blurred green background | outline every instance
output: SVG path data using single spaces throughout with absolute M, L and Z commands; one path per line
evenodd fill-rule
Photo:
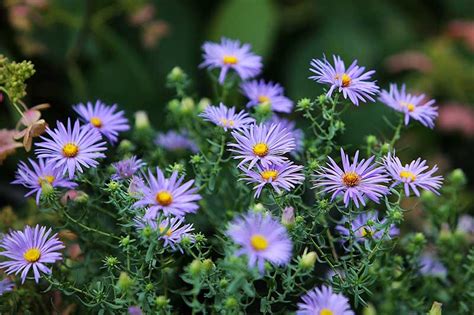
M 411 90 L 423 92 L 437 100 L 443 115 L 433 133 L 415 122 L 404 136 L 401 145 L 410 148 L 410 158 L 420 154 L 432 164 L 436 162 L 444 169 L 462 167 L 472 181 L 474 177 L 474 140 L 474 59 L 473 0 L 403 0 L 391 1 L 369 0 L 360 1 L 348 0 L 238 0 L 216 1 L 207 0 L 157 1 L 122 0 L 116 1 L 94 0 L 2 0 L 0 7 L 0 52 L 13 60 L 31 59 L 38 71 L 28 82 L 28 96 L 25 101 L 30 106 L 46 102 L 53 106 L 43 114 L 47 121 L 51 124 L 72 114 L 71 104 L 99 99 L 109 103 L 116 103 L 126 110 L 128 117 L 132 119 L 132 112 L 141 109 L 146 110 L 156 129 L 164 129 L 166 104 L 173 95 L 165 86 L 166 74 L 177 64 L 194 79 L 194 88 L 200 97 L 211 95 L 211 89 L 204 70 L 197 69 L 201 59 L 201 44 L 207 40 L 217 40 L 223 36 L 251 43 L 257 53 L 263 56 L 265 68 L 262 77 L 282 83 L 289 97 L 296 100 L 302 97 L 315 97 L 322 93 L 322 86 L 308 80 L 310 59 L 339 53 L 348 64 L 354 58 L 370 69 L 377 69 L 376 77 L 381 87 L 386 88 L 389 82 L 406 82 Z M 371 103 L 346 111 L 347 131 L 342 142 L 356 145 L 363 143 L 365 134 L 374 134 L 382 139 L 391 135 L 382 118 L 394 119 L 395 114 L 379 103 Z M 22 200 L 20 193 L 9 188 L 17 162 L 24 154 L 9 157 L 1 168 L 0 185 L 1 198 L 9 203 Z M 11 109 L 0 105 L 0 127 L 15 128 Z

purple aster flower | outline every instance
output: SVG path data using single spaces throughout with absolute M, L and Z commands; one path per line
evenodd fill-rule
M 371 96 L 378 93 L 379 87 L 374 83 L 377 81 L 368 81 L 375 72 L 374 70 L 369 71 L 364 73 L 365 67 L 361 67 L 357 65 L 357 59 L 352 63 L 347 70 L 344 63 L 340 57 L 333 55 L 334 63 L 334 68 L 324 57 L 322 60 L 314 59 L 311 62 L 311 66 L 310 71 L 316 74 L 309 77 L 319 83 L 327 84 L 331 86 L 327 94 L 330 97 L 335 90 L 342 93 L 345 99 L 349 98 L 354 105 L 359 106 L 359 100 L 366 103 L 366 99 L 375 102 L 374 98 Z
M 77 186 L 77 184 L 64 178 L 62 173 L 59 169 L 55 169 L 53 164 L 49 163 L 42 159 L 39 159 L 38 162 L 28 159 L 33 169 L 29 168 L 26 163 L 20 162 L 15 179 L 12 183 L 22 185 L 31 190 L 24 196 L 27 197 L 36 193 L 36 203 L 39 204 L 40 196 L 42 193 L 43 185 L 48 184 L 54 187 L 59 187 L 72 189 Z
M 1 296 L 5 293 L 13 290 L 14 286 L 14 282 L 10 279 L 8 278 L 6 278 L 0 281 L 0 296 Z
M 166 216 L 171 215 L 181 217 L 188 213 L 195 213 L 199 207 L 197 201 L 201 199 L 201 195 L 197 194 L 198 188 L 192 187 L 195 180 L 191 180 L 183 184 L 184 176 L 178 178 L 178 172 L 174 171 L 170 178 L 166 178 L 160 168 L 156 167 L 157 176 L 155 177 L 150 169 L 148 172 L 147 183 L 143 188 L 144 195 L 141 200 L 137 201 L 134 205 L 136 207 L 148 207 L 145 217 L 153 219 L 157 217 L 158 211 L 162 211 Z
M 58 238 L 56 233 L 50 237 L 52 230 L 50 229 L 46 231 L 46 227 L 41 227 L 38 225 L 34 228 L 27 225 L 23 231 L 12 231 L 1 240 L 0 247 L 4 250 L 0 252 L 0 256 L 4 256 L 8 260 L 0 262 L 0 268 L 6 268 L 5 273 L 10 274 L 14 273 L 17 274 L 21 272 L 22 284 L 24 282 L 30 269 L 33 269 L 34 277 L 37 284 L 40 278 L 40 272 L 50 275 L 52 271 L 44 264 L 49 263 L 54 263 L 59 260 L 62 260 L 62 256 L 59 250 L 64 248 L 63 243 Z
M 68 171 L 70 180 L 74 177 L 76 169 L 82 174 L 83 168 L 96 167 L 98 163 L 96 159 L 106 157 L 101 151 L 106 151 L 105 142 L 101 142 L 102 138 L 99 132 L 94 128 L 92 128 L 88 125 L 80 126 L 79 121 L 76 120 L 73 127 L 71 127 L 71 122 L 68 118 L 67 129 L 62 122 L 57 122 L 57 127 L 53 130 L 49 128 L 45 131 L 52 139 L 41 137 L 45 142 L 35 144 L 40 148 L 35 151 L 39 158 L 45 158 L 49 160 L 48 163 L 52 163 L 54 167 L 62 169 L 64 174 Z
M 281 164 L 274 164 L 270 163 L 264 167 L 257 163 L 255 169 L 246 169 L 242 167 L 246 177 L 241 180 L 256 184 L 254 187 L 255 193 L 255 198 L 258 198 L 262 190 L 267 184 L 272 186 L 272 187 L 279 195 L 283 189 L 289 191 L 304 181 L 303 166 L 295 165 L 291 162 L 284 162 Z
M 302 297 L 302 303 L 298 303 L 298 309 L 296 313 L 298 315 L 311 315 L 315 314 L 322 315 L 354 315 L 354 313 L 351 309 L 348 299 L 344 295 L 333 292 L 331 287 L 323 285 L 321 288 L 315 288 Z
M 384 163 L 387 170 L 390 175 L 395 181 L 394 186 L 400 184 L 404 185 L 405 194 L 408 198 L 410 195 L 410 188 L 418 198 L 420 194 L 418 187 L 432 192 L 439 195 L 438 189 L 441 187 L 443 180 L 443 176 L 432 176 L 439 168 L 435 165 L 432 169 L 427 171 L 429 168 L 426 164 L 426 160 L 422 160 L 419 158 L 404 166 L 402 164 L 399 158 L 389 153 L 384 159 Z
M 458 221 L 457 230 L 462 232 L 470 234 L 474 234 L 474 217 L 473 217 L 469 215 L 463 215 L 459 217 Z
M 85 105 L 81 103 L 72 107 L 77 112 L 84 122 L 90 124 L 90 126 L 94 127 L 113 144 L 117 141 L 118 133 L 129 130 L 130 128 L 128 121 L 125 117 L 123 111 L 117 111 L 117 105 L 107 106 L 99 100 L 97 100 L 94 106 L 90 101 Z
M 236 107 L 227 108 L 223 103 L 219 103 L 219 107 L 215 106 L 207 106 L 203 113 L 202 112 L 199 116 L 204 118 L 204 120 L 212 122 L 216 125 L 222 127 L 226 131 L 229 129 L 238 129 L 243 128 L 251 124 L 255 123 L 255 119 L 251 118 L 246 112 L 242 110 L 236 114 Z
M 384 229 L 379 226 L 385 224 L 386 219 L 378 220 L 378 211 L 371 211 L 365 213 L 359 214 L 350 224 L 350 229 L 347 228 L 344 223 L 348 221 L 348 218 L 344 218 L 342 224 L 336 226 L 336 230 L 345 238 L 349 238 L 351 234 L 351 230 L 358 242 L 364 242 L 368 238 L 381 239 L 384 235 Z M 395 237 L 399 234 L 399 230 L 393 223 L 389 228 L 387 236 L 391 237 Z M 368 225 L 369 221 L 373 221 L 373 225 Z
M 111 178 L 114 180 L 127 179 L 132 177 L 139 169 L 145 165 L 145 164 L 141 159 L 137 159 L 136 155 L 131 157 L 112 164 L 115 170 L 115 174 L 113 174 Z
M 234 242 L 242 247 L 236 253 L 237 257 L 244 254 L 248 256 L 248 263 L 249 267 L 253 267 L 257 265 L 261 274 L 264 274 L 264 264 L 266 260 L 274 265 L 283 266 L 288 264 L 292 255 L 292 243 L 285 228 L 277 221 L 272 218 L 271 215 L 265 215 L 251 212 L 242 217 L 235 219 L 231 224 L 227 232 Z
M 220 74 L 218 80 L 220 84 L 224 83 L 227 72 L 232 69 L 244 80 L 257 76 L 261 72 L 262 66 L 261 57 L 256 55 L 251 52 L 251 45 L 247 44 L 241 45 L 240 41 L 236 40 L 231 40 L 226 38 L 222 38 L 220 43 L 207 42 L 202 45 L 204 62 L 199 66 L 202 68 L 206 68 L 211 69 L 220 68 Z
M 332 193 L 331 201 L 341 194 L 343 198 L 346 208 L 349 204 L 352 199 L 358 209 L 359 204 L 366 205 L 364 196 L 379 204 L 379 199 L 384 195 L 388 194 L 389 190 L 384 184 L 390 182 L 383 167 L 378 167 L 373 161 L 375 157 L 373 156 L 366 160 L 364 159 L 358 161 L 359 151 L 356 152 L 352 164 L 350 164 L 349 158 L 341 147 L 341 155 L 343 167 L 342 169 L 338 166 L 332 158 L 328 157 L 330 163 L 327 163 L 327 167 L 322 167 L 315 176 L 315 187 L 324 187 L 323 192 L 328 193 Z
M 247 107 L 262 106 L 269 106 L 273 112 L 277 112 L 290 113 L 293 108 L 293 102 L 288 98 L 284 96 L 284 89 L 280 84 L 271 82 L 271 81 L 267 83 L 263 80 L 254 80 L 249 82 L 244 82 L 241 86 L 243 93 L 249 100 Z
M 144 191 L 146 188 L 146 186 L 143 179 L 139 176 L 132 176 L 130 182 L 128 189 L 128 191 L 129 195 L 133 197 L 138 199 L 144 196 Z
M 420 267 L 419 272 L 423 275 L 427 276 L 444 277 L 447 275 L 447 270 L 445 266 L 434 256 L 430 254 L 424 254 L 420 257 L 419 261 L 419 265 Z
M 390 84 L 390 91 L 382 90 L 379 100 L 383 103 L 397 111 L 402 112 L 405 116 L 405 125 L 408 125 L 410 118 L 417 120 L 426 127 L 434 128 L 434 121 L 438 115 L 438 107 L 434 106 L 435 100 L 430 100 L 425 103 L 426 97 L 424 94 L 418 95 L 413 95 L 409 93 L 406 93 L 406 86 L 403 84 L 400 91 L 396 84 Z
M 183 132 L 178 132 L 171 130 L 166 133 L 159 133 L 155 140 L 155 144 L 167 150 L 172 151 L 178 151 L 189 150 L 194 153 L 200 152 L 195 142 L 188 137 L 187 132 L 181 131 Z
M 142 312 L 139 306 L 131 306 L 129 307 L 128 308 L 128 314 L 131 315 L 142 315 Z
M 280 117 L 276 115 L 272 115 L 270 119 L 264 123 L 269 125 L 274 124 L 280 124 L 282 127 L 287 129 L 292 135 L 295 140 L 295 149 L 289 154 L 295 155 L 296 153 L 300 153 L 303 151 L 304 145 L 303 141 L 304 139 L 304 133 L 302 129 L 296 128 L 296 124 L 295 121 L 291 121 L 287 119 L 283 118 Z
M 282 155 L 292 151 L 295 147 L 295 141 L 290 132 L 279 124 L 272 124 L 269 126 L 263 124 L 252 125 L 245 129 L 237 131 L 233 131 L 232 135 L 237 142 L 229 144 L 230 148 L 229 150 L 237 154 L 233 159 L 241 159 L 239 167 L 249 161 L 249 169 L 253 167 L 258 161 L 265 167 L 271 164 L 280 164 L 288 159 Z

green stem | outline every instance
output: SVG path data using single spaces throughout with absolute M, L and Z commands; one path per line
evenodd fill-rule
M 120 238 L 116 236 L 109 233 L 104 232 L 85 225 L 80 222 L 72 217 L 72 215 L 71 217 L 63 207 L 62 210 L 63 213 L 68 219 L 82 228 L 88 231 L 92 232 L 105 236 L 113 238 L 119 240 Z
M 394 148 L 395 143 L 400 139 L 401 131 L 403 124 L 404 119 L 402 115 L 399 122 L 399 123 L 396 128 L 395 132 L 392 139 L 390 143 L 390 148 Z

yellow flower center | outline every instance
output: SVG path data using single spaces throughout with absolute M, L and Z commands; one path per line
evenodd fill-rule
M 253 148 L 253 153 L 258 156 L 261 157 L 263 157 L 267 155 L 269 151 L 269 147 L 264 143 L 257 143 Z
M 267 249 L 268 247 L 268 242 L 266 238 L 262 235 L 258 234 L 254 234 L 251 238 L 251 244 L 253 248 L 257 251 L 261 251 Z
M 415 105 L 414 104 L 402 101 L 401 103 L 400 101 L 400 105 L 407 108 L 409 112 L 413 112 L 415 108 Z
M 258 98 L 258 102 L 261 104 L 266 103 L 270 103 L 270 98 L 264 95 L 260 95 Z
M 345 73 L 342 76 L 342 85 L 343 87 L 347 87 L 351 84 L 351 80 L 350 76 Z
M 274 180 L 273 181 L 277 179 L 278 173 L 278 171 L 270 169 L 271 170 L 266 170 L 260 173 L 260 174 L 262 178 L 263 179 L 267 181 L 270 179 Z
M 162 206 L 167 206 L 171 204 L 173 200 L 173 198 L 170 192 L 166 191 L 161 191 L 157 193 L 155 198 L 158 203 Z
M 40 259 L 41 255 L 41 253 L 39 249 L 35 247 L 28 249 L 23 255 L 24 259 L 29 262 L 32 263 L 36 262 Z
M 165 234 L 165 235 L 169 237 L 170 237 L 172 233 L 171 229 L 167 227 L 159 227 L 160 232 L 162 235 L 165 230 L 166 228 L 167 230 Z
M 71 158 L 77 156 L 78 152 L 79 152 L 79 148 L 75 143 L 69 142 L 64 145 L 62 150 L 65 157 Z
M 100 118 L 96 117 L 92 117 L 90 120 L 90 122 L 94 127 L 101 128 L 102 126 L 102 120 Z
M 334 315 L 334 312 L 327 308 L 323 308 L 319 313 L 319 315 Z
M 47 176 L 39 177 L 38 182 L 40 184 L 44 183 L 42 182 L 48 182 L 46 183 L 52 184 L 55 179 L 55 177 L 51 175 L 45 175 Z
M 230 55 L 225 55 L 223 58 L 223 60 L 224 64 L 229 65 L 233 65 L 237 64 L 238 60 L 236 56 Z
M 360 182 L 360 176 L 356 173 L 352 171 L 350 172 L 348 172 L 343 175 L 342 180 L 345 186 L 352 187 L 357 186 Z
M 362 237 L 371 236 L 373 235 L 373 231 L 368 228 L 362 227 L 361 230 L 361 235 Z
M 406 170 L 402 170 L 400 173 L 400 177 L 403 179 L 407 179 L 411 181 L 412 182 L 416 180 L 416 176 L 415 174 L 411 172 Z
M 235 124 L 234 120 L 230 119 L 222 118 L 220 120 L 221 124 L 225 127 L 233 127 Z

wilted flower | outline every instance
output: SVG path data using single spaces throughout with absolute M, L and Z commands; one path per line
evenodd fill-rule
M 281 266 L 289 263 L 292 253 L 292 243 L 284 227 L 279 222 L 275 220 L 269 215 L 265 216 L 260 213 L 254 213 L 250 212 L 241 218 L 237 218 L 231 223 L 227 233 L 231 237 L 233 241 L 241 247 L 236 253 L 237 256 L 244 255 L 248 256 L 248 263 L 249 267 L 253 267 L 257 265 L 260 273 L 264 274 L 264 262 L 268 261 L 273 264 Z
M 4 256 L 7 260 L 0 262 L 0 267 L 5 269 L 6 274 L 21 273 L 22 284 L 25 280 L 30 269 L 33 269 L 34 277 L 37 284 L 40 278 L 40 272 L 50 275 L 52 271 L 44 264 L 49 263 L 54 263 L 63 258 L 59 250 L 64 248 L 63 243 L 58 238 L 56 233 L 50 237 L 51 229 L 46 231 L 46 227 L 41 227 L 38 225 L 34 228 L 27 225 L 23 231 L 12 231 L 0 240 L 0 247 L 4 250 L 0 252 L 0 256 Z
M 426 276 L 445 277 L 447 274 L 447 270 L 445 266 L 434 256 L 430 254 L 426 253 L 421 256 L 419 260 L 419 264 L 420 268 L 419 270 L 421 274 Z
M 215 106 L 207 106 L 203 113 L 202 112 L 199 116 L 204 118 L 204 120 L 209 121 L 213 123 L 218 126 L 220 126 L 226 131 L 229 129 L 238 129 L 246 127 L 251 124 L 255 123 L 255 119 L 251 118 L 248 113 L 243 110 L 237 113 L 235 107 L 227 108 L 223 103 L 219 103 L 219 107 Z
M 126 179 L 131 178 L 139 169 L 145 165 L 145 164 L 141 159 L 137 159 L 136 155 L 131 157 L 112 164 L 115 170 L 115 174 L 112 175 L 111 179 L 115 180 Z
M 143 188 L 144 195 L 141 200 L 137 201 L 134 205 L 136 207 L 140 207 L 147 206 L 148 208 L 145 217 L 148 219 L 153 219 L 157 217 L 158 211 L 162 211 L 166 216 L 171 215 L 181 217 L 188 213 L 195 213 L 199 207 L 197 201 L 201 199 L 201 195 L 197 194 L 198 189 L 196 187 L 192 187 L 194 183 L 194 179 L 183 184 L 184 176 L 178 178 L 178 172 L 174 171 L 170 178 L 166 178 L 160 168 L 156 167 L 156 178 L 150 169 L 148 172 L 148 176 L 146 177 L 147 183 Z
M 300 184 L 304 181 L 303 166 L 295 165 L 291 162 L 284 162 L 280 164 L 274 164 L 270 163 L 264 167 L 257 163 L 255 169 L 248 169 L 242 168 L 245 174 L 244 180 L 250 183 L 256 184 L 253 189 L 255 190 L 255 198 L 258 198 L 265 185 L 269 184 L 278 194 L 281 193 L 281 189 L 289 191 L 293 189 L 295 186 Z
M 406 87 L 404 84 L 399 91 L 396 84 L 390 84 L 390 91 L 382 90 L 379 100 L 388 106 L 404 114 L 405 116 L 405 125 L 408 125 L 410 118 L 418 121 L 426 127 L 433 128 L 434 126 L 434 121 L 438 115 L 438 107 L 434 106 L 435 100 L 430 100 L 425 102 L 426 97 L 424 94 L 414 95 L 406 92 Z
M 382 196 L 388 194 L 389 190 L 385 185 L 389 180 L 383 167 L 379 167 L 373 161 L 375 157 L 373 156 L 366 160 L 364 159 L 358 161 L 359 151 L 357 151 L 351 164 L 348 156 L 341 147 L 341 157 L 343 166 L 342 170 L 331 157 L 327 157 L 331 163 L 327 163 L 327 167 L 323 167 L 316 173 L 314 183 L 315 188 L 323 188 L 323 192 L 328 193 L 332 193 L 331 201 L 335 199 L 338 195 L 343 195 L 344 204 L 347 207 L 352 199 L 358 209 L 360 204 L 365 205 L 366 203 L 364 196 L 377 203 Z
M 90 101 L 85 105 L 81 103 L 72 107 L 77 112 L 84 122 L 95 128 L 113 144 L 117 142 L 119 132 L 128 131 L 130 127 L 123 111 L 117 111 L 117 105 L 108 106 L 99 100 L 97 100 L 94 106 Z
M 229 143 L 230 150 L 236 154 L 235 159 L 241 159 L 239 167 L 246 163 L 249 163 L 248 168 L 252 168 L 259 161 L 264 168 L 272 164 L 280 164 L 288 159 L 282 155 L 292 151 L 295 147 L 295 141 L 290 132 L 279 124 L 273 124 L 269 126 L 262 124 L 257 125 L 252 125 L 242 130 L 231 132 L 237 143 Z
M 385 223 L 387 219 L 378 220 L 378 211 L 371 211 L 359 214 L 352 222 L 348 222 L 349 218 L 345 217 L 342 223 L 336 226 L 336 230 L 345 238 L 349 238 L 353 233 L 358 242 L 364 242 L 367 238 L 380 239 L 384 236 L 384 230 L 377 227 Z M 389 228 L 385 236 L 386 237 L 394 237 L 399 234 L 399 230 L 393 223 Z M 345 226 L 347 222 L 350 224 L 350 229 Z
M 20 143 L 15 141 L 14 138 L 16 131 L 14 130 L 0 129 L 0 166 L 6 158 L 8 156 L 12 154 L 17 150 L 15 149 L 24 146 Z
M 351 309 L 348 299 L 344 295 L 335 293 L 333 292 L 331 287 L 323 285 L 321 288 L 315 288 L 302 297 L 302 302 L 298 304 L 298 309 L 296 313 L 298 315 L 311 315 L 315 314 L 322 315 L 354 315 L 354 313 Z
M 76 169 L 82 173 L 84 168 L 95 167 L 99 164 L 95 159 L 106 157 L 101 151 L 106 151 L 105 142 L 100 142 L 102 138 L 99 132 L 87 125 L 81 127 L 78 120 L 75 121 L 74 126 L 71 126 L 71 122 L 68 118 L 67 129 L 62 122 L 57 122 L 57 127 L 53 130 L 48 128 L 46 132 L 52 139 L 41 137 L 44 141 L 35 145 L 41 148 L 34 150 L 39 158 L 45 158 L 57 168 L 62 169 L 64 174 L 68 171 L 70 179 L 74 177 Z
M 248 82 L 244 82 L 241 86 L 243 94 L 250 100 L 247 104 L 247 107 L 252 107 L 261 105 L 265 106 L 266 105 L 270 106 L 271 110 L 277 112 L 290 113 L 293 108 L 293 102 L 288 98 L 284 96 L 284 89 L 280 84 L 271 82 L 271 81 L 267 83 L 263 80 L 255 80 Z
M 18 122 L 16 126 L 17 132 L 14 137 L 16 141 L 23 138 L 23 145 L 26 151 L 30 151 L 32 143 L 33 138 L 39 136 L 44 133 L 48 125 L 44 119 L 40 119 L 41 117 L 41 110 L 49 108 L 51 106 L 48 104 L 41 104 L 26 110 L 23 114 L 22 118 Z M 21 129 L 22 125 L 26 128 Z
M 220 43 L 205 42 L 202 48 L 204 52 L 203 56 L 204 60 L 200 67 L 203 67 L 211 69 L 220 68 L 220 72 L 218 80 L 220 84 L 224 83 L 227 72 L 232 69 L 244 80 L 257 76 L 261 72 L 262 66 L 261 57 L 256 55 L 251 52 L 251 46 L 248 44 L 241 45 L 240 41 L 236 40 L 236 41 L 225 38 L 222 38 Z
M 432 169 L 427 171 L 429 168 L 426 164 L 426 160 L 422 160 L 419 158 L 404 166 L 402 164 L 399 158 L 389 153 L 384 159 L 384 164 L 389 174 L 395 181 L 394 185 L 403 184 L 406 196 L 410 197 L 410 190 L 412 190 L 416 196 L 420 196 L 419 188 L 425 189 L 434 193 L 439 194 L 438 190 L 441 186 L 443 181 L 443 176 L 432 176 L 439 168 L 435 165 Z
M 356 60 L 346 69 L 345 65 L 340 57 L 333 55 L 334 65 L 333 67 L 324 57 L 322 60 L 312 59 L 310 71 L 316 74 L 309 77 L 317 82 L 330 85 L 330 89 L 326 95 L 330 97 L 335 90 L 342 93 L 345 99 L 349 98 L 354 105 L 359 105 L 359 101 L 366 102 L 367 99 L 375 103 L 375 99 L 372 97 L 378 93 L 379 88 L 375 83 L 375 81 L 368 81 L 375 72 L 374 70 L 369 71 L 364 73 L 365 67 L 358 66 Z
M 61 170 L 54 168 L 54 164 L 48 162 L 43 159 L 39 159 L 38 162 L 28 159 L 33 169 L 29 168 L 25 162 L 21 161 L 16 172 L 16 179 L 11 183 L 23 185 L 31 190 L 24 196 L 27 197 L 36 193 L 36 203 L 39 205 L 40 196 L 43 192 L 44 184 L 48 184 L 53 187 L 72 188 L 76 187 L 77 184 L 63 177 Z
M 0 296 L 1 296 L 5 293 L 13 290 L 14 286 L 14 282 L 10 279 L 8 278 L 6 278 L 0 281 Z
M 199 148 L 193 140 L 191 140 L 185 131 L 178 132 L 171 130 L 166 133 L 159 133 L 155 140 L 155 144 L 167 150 L 174 151 L 189 150 L 194 153 L 199 152 Z

